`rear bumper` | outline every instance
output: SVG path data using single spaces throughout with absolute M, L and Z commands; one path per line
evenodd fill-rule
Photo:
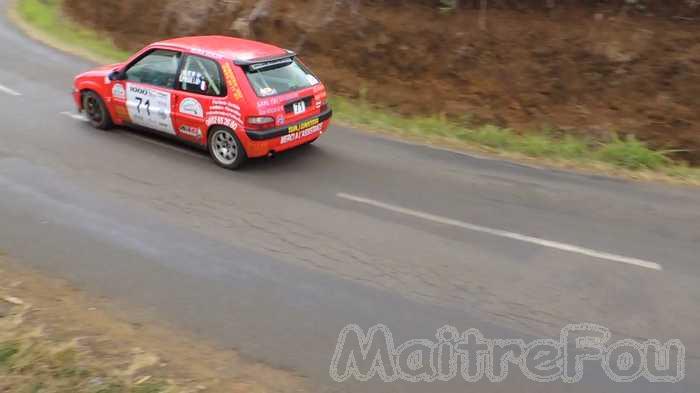
M 329 108 L 317 116 L 311 117 L 294 124 L 282 127 L 261 131 L 256 131 L 246 130 L 246 133 L 249 138 L 254 141 L 265 141 L 274 139 L 300 132 L 328 121 L 332 116 L 332 109 Z
M 314 140 L 321 136 L 327 130 L 330 123 L 330 117 L 326 117 L 325 120 L 312 126 L 296 132 L 290 133 L 286 133 L 283 135 L 264 140 L 254 140 L 250 138 L 246 138 L 242 141 L 247 154 L 249 158 L 262 157 L 274 153 L 278 153 L 298 147 Z M 320 118 L 315 116 L 313 119 Z

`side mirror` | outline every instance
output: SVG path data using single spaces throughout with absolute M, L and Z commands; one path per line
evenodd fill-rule
M 108 75 L 108 79 L 112 81 L 121 80 L 125 79 L 124 78 L 124 74 L 118 69 L 113 71 Z

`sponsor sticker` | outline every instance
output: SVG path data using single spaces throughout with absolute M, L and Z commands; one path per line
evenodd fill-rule
M 319 82 L 317 78 L 310 74 L 308 74 L 307 73 L 306 78 L 309 83 L 309 84 L 314 85 L 318 84 Z
M 115 106 L 115 111 L 116 113 L 120 118 L 127 119 L 130 117 L 126 108 L 120 105 L 116 105 L 118 106 Z
M 193 98 L 186 98 L 180 102 L 179 108 L 179 112 L 183 114 L 190 115 L 195 117 L 202 118 L 204 115 L 202 106 L 199 101 Z
M 249 66 L 251 70 L 255 71 L 273 67 L 284 66 L 292 64 L 293 60 L 290 58 L 285 58 L 285 59 L 253 64 Z
M 199 85 L 204 79 L 202 74 L 193 70 L 184 70 L 180 75 L 179 81 L 186 84 Z
M 179 132 L 184 135 L 199 139 L 201 139 L 202 135 L 202 133 L 201 129 L 184 125 L 179 128 Z
M 126 93 L 123 85 L 119 83 L 118 83 L 113 86 L 112 91 L 112 95 L 114 98 L 125 99 L 126 97 Z
M 319 118 L 315 118 L 289 127 L 288 132 L 289 134 L 296 133 L 315 126 L 320 123 L 320 119 Z
M 243 97 L 243 95 L 239 86 L 236 79 L 230 64 L 227 62 L 222 66 L 224 77 L 226 81 L 227 85 L 230 89 L 233 97 L 236 101 L 240 101 Z
M 213 125 L 219 125 L 231 128 L 233 130 L 237 129 L 239 124 L 234 118 L 217 115 L 207 117 L 206 122 L 205 120 L 207 126 L 210 127 Z
M 322 129 L 323 125 L 322 124 L 319 124 L 295 133 L 282 136 L 280 140 L 280 144 L 285 144 L 293 142 L 309 136 L 314 134 L 318 132 Z
M 166 91 L 155 89 L 145 86 L 128 83 L 126 89 L 127 103 L 127 107 L 130 119 L 136 124 L 152 129 L 175 135 L 175 132 L 170 115 L 171 113 L 171 94 Z
M 236 116 L 240 116 L 240 107 L 237 105 L 224 100 L 215 100 L 210 107 L 210 111 L 219 111 L 228 112 Z
M 192 53 L 200 55 L 206 57 L 208 57 L 216 59 L 222 59 L 223 57 L 220 53 L 203 49 L 199 48 L 193 48 L 191 49 Z
M 206 115 L 206 122 L 208 126 L 215 125 L 221 125 L 235 129 L 238 125 L 243 123 L 241 119 L 240 110 L 240 106 L 225 100 L 214 100 Z
M 273 88 L 269 87 L 264 87 L 260 89 L 259 92 L 261 96 L 269 96 L 274 95 L 278 92 Z
M 299 92 L 293 92 L 285 94 L 279 96 L 267 98 L 257 102 L 257 107 L 260 108 L 274 107 L 279 108 L 279 106 L 287 103 L 292 100 L 299 98 Z

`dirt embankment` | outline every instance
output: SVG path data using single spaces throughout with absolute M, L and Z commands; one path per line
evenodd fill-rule
M 678 156 L 700 165 L 700 24 L 697 9 L 672 7 L 653 14 L 619 8 L 558 8 L 548 11 L 533 8 L 491 9 L 482 15 L 476 8 L 443 13 L 432 2 L 291 0 L 204 0 L 194 3 L 183 0 L 144 3 L 132 0 L 103 0 L 98 7 L 79 0 L 65 0 L 65 11 L 74 19 L 110 33 L 121 47 L 135 49 L 158 38 L 195 34 L 222 34 L 253 37 L 299 51 L 316 72 L 339 94 L 362 96 L 404 113 L 442 113 L 474 123 L 493 123 L 522 130 L 551 128 L 603 138 L 613 132 L 632 133 L 658 147 L 687 150 Z

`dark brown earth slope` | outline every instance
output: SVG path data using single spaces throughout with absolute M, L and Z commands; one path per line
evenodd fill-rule
M 133 0 L 102 0 L 99 6 L 79 0 L 65 0 L 65 11 L 74 19 L 110 33 L 121 47 L 135 49 L 158 38 L 195 34 L 222 34 L 252 37 L 297 50 L 337 93 L 354 96 L 366 94 L 369 99 L 404 113 L 441 113 L 475 122 L 489 122 L 524 130 L 548 127 L 605 138 L 610 132 L 632 133 L 658 147 L 687 150 L 682 157 L 700 165 L 700 14 L 689 2 L 667 2 L 676 5 L 643 11 L 610 5 L 606 7 L 567 7 L 550 10 L 525 6 L 488 9 L 484 25 L 479 23 L 480 10 L 467 8 L 445 13 L 429 1 L 275 0 L 248 1 L 222 0 L 141 2 Z

